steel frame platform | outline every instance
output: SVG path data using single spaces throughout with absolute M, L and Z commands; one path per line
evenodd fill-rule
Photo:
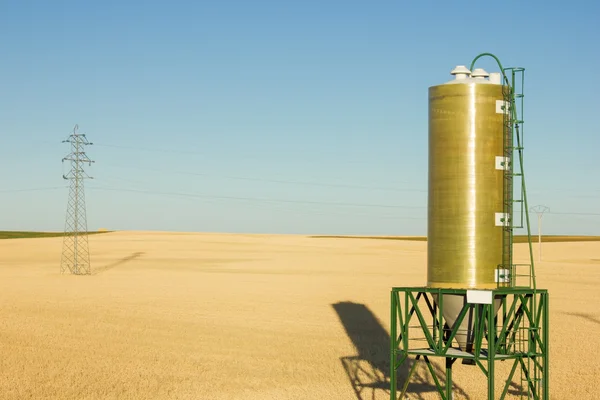
M 505 399 L 518 368 L 520 372 L 520 397 L 541 400 L 549 400 L 549 362 L 548 355 L 549 333 L 549 307 L 547 290 L 514 287 L 491 289 L 482 293 L 491 300 L 484 305 L 478 298 L 482 291 L 472 291 L 465 289 L 441 289 L 422 287 L 394 287 L 391 292 L 391 337 L 390 396 L 391 400 L 404 399 L 419 360 L 424 361 L 442 400 L 453 400 L 452 370 L 454 362 L 461 358 L 464 364 L 475 364 L 487 378 L 487 400 Z M 450 327 L 444 319 L 444 299 L 446 295 L 464 296 L 464 301 L 455 323 Z M 512 367 L 498 398 L 495 386 L 495 361 L 512 362 Z M 461 349 L 454 343 L 464 318 L 469 322 L 467 336 L 469 340 L 467 348 Z M 398 392 L 398 369 L 411 357 L 416 358 L 402 387 Z M 431 356 L 445 359 L 445 377 L 440 381 L 431 362 Z M 480 394 L 475 398 L 486 398 Z

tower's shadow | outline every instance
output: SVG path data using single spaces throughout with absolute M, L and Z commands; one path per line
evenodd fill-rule
M 345 329 L 356 350 L 357 355 L 342 357 L 341 361 L 358 400 L 375 399 L 377 391 L 386 391 L 389 397 L 390 379 L 390 336 L 375 315 L 363 304 L 348 302 L 340 302 L 332 305 Z M 408 389 L 408 393 L 412 393 L 412 398 L 422 398 L 421 393 L 436 391 L 435 385 L 428 383 L 427 379 L 415 371 Z M 409 369 L 414 361 L 412 359 L 404 362 L 402 366 L 398 371 L 398 383 L 403 384 L 407 377 Z

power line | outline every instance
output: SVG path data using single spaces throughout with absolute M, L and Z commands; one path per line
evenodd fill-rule
M 205 173 L 198 173 L 186 171 L 173 171 L 143 167 L 131 166 L 125 166 L 113 164 L 107 164 L 107 166 L 111 167 L 131 169 L 168 174 L 173 174 L 193 176 L 197 176 L 212 177 L 225 179 L 251 181 L 284 184 L 301 185 L 323 187 L 330 187 L 349 188 L 369 190 L 395 191 L 402 192 L 414 192 L 427 193 L 426 189 L 420 189 L 384 187 L 335 183 L 327 182 L 316 182 L 289 180 L 284 180 L 263 178 L 242 176 L 220 175 L 217 175 Z
M 0 193 L 13 193 L 23 192 L 44 191 L 48 191 L 52 190 L 63 189 L 67 187 L 68 186 L 56 186 L 54 187 L 46 187 L 36 188 L 16 189 L 12 189 L 0 190 Z
M 379 208 L 377 207 L 394 208 L 399 208 L 424 209 L 424 206 L 406 206 L 382 205 L 362 203 L 333 203 L 313 201 L 300 201 L 272 199 L 266 199 L 246 197 L 225 196 L 204 194 L 196 194 L 172 192 L 151 191 L 145 190 L 138 190 L 126 188 L 110 188 L 94 186 L 87 187 L 92 190 L 102 190 L 121 191 L 170 196 L 204 198 L 241 200 L 245 200 L 258 202 L 262 201 L 267 202 L 277 202 L 296 203 L 320 205 L 329 205 L 333 206 L 337 205 Z M 0 193 L 13 193 L 57 190 L 66 188 L 69 186 L 56 186 L 52 187 L 27 188 L 17 189 L 8 189 L 0 190 Z M 559 215 L 592 216 L 600 216 L 600 213 L 582 212 L 560 212 L 548 211 L 547 214 Z M 135 183 L 148 183 L 124 178 L 119 178 L 119 180 Z M 418 220 L 423 218 L 414 218 Z
M 358 189 L 375 190 L 427 193 L 427 189 L 402 188 L 369 186 L 346 184 L 310 182 L 306 181 L 283 180 L 240 176 L 222 176 L 203 173 L 197 173 L 186 171 L 169 171 L 131 166 L 122 166 L 112 165 L 118 168 L 130 168 L 155 172 L 199 176 L 206 176 L 227 179 L 268 182 L 272 183 L 306 185 L 308 186 L 329 187 L 352 188 Z M 205 156 L 205 154 L 197 151 L 148 148 L 135 147 L 129 146 L 117 145 L 105 143 L 101 144 L 95 143 L 96 146 L 101 146 L 111 148 L 116 148 L 130 150 L 137 150 L 151 152 L 178 154 L 198 155 Z M 547 189 L 529 190 L 533 193 L 538 192 L 557 192 L 556 188 Z M 570 195 L 569 197 L 596 198 L 600 198 L 600 195 Z
M 95 143 L 96 146 L 124 149 L 127 150 L 134 150 L 150 152 L 168 153 L 175 154 L 181 154 L 200 155 L 204 156 L 204 154 L 200 152 L 194 151 L 179 150 L 163 149 L 159 149 L 147 148 L 135 146 L 135 147 L 131 146 L 115 145 L 111 144 Z
M 345 212 L 339 209 L 308 209 L 304 208 L 300 209 L 292 209 L 280 208 L 287 204 L 254 201 L 247 205 L 254 207 L 258 207 L 273 212 L 282 212 L 287 214 L 300 215 L 344 216 L 351 218 L 364 218 L 375 219 L 398 220 L 426 220 L 426 216 L 412 216 L 392 215 L 388 214 L 382 215 L 377 213 L 367 212 L 362 212 L 358 210 L 349 211 Z M 129 189 L 94 187 L 89 187 L 89 189 L 94 190 L 125 191 L 133 192 L 141 194 L 145 194 L 172 197 L 178 197 L 190 199 L 198 199 L 218 201 L 223 200 L 218 197 L 208 197 L 191 194 L 174 193 L 170 192 L 155 192 Z M 323 204 L 315 202 L 308 205 L 329 205 L 330 203 Z
M 422 220 L 426 219 L 423 217 L 388 215 L 381 215 L 369 213 L 362 213 L 359 211 L 352 211 L 352 213 L 344 213 L 339 210 L 314 210 L 300 209 L 289 210 L 278 208 L 274 205 L 296 204 L 326 206 L 343 206 L 366 207 L 375 207 L 380 206 L 388 209 L 392 207 L 403 208 L 403 206 L 396 206 L 350 203 L 338 203 L 311 201 L 288 200 L 276 199 L 266 199 L 236 196 L 228 196 L 201 194 L 170 192 L 151 190 L 144 190 L 128 188 L 93 186 L 91 190 L 119 191 L 153 195 L 173 197 L 178 197 L 194 199 L 199 198 L 207 200 L 230 200 L 249 201 L 253 203 L 252 206 L 264 206 L 269 203 L 268 210 L 272 211 L 284 212 L 296 214 L 315 214 L 328 216 L 335 215 L 340 215 L 356 217 L 382 218 L 387 219 Z M 127 179 L 121 179 L 125 181 L 132 181 Z
M 214 177 L 218 178 L 253 181 L 259 181 L 275 183 L 305 185 L 327 187 L 340 187 L 362 189 L 407 192 L 416 192 L 425 193 L 428 191 L 424 189 L 382 187 L 345 184 L 312 182 L 304 181 L 283 180 L 237 176 L 223 176 L 201 173 L 196 173 L 184 171 L 171 171 L 131 166 L 124 166 L 112 165 L 113 167 L 122 168 L 130 168 L 149 171 L 164 173 Z M 131 146 L 118 145 L 107 143 L 96 143 L 95 141 L 94 145 L 110 148 L 115 148 L 129 150 L 136 150 L 150 152 L 196 155 L 205 156 L 204 153 L 196 151 L 137 147 Z M 549 192 L 554 193 L 562 191 L 556 188 L 550 189 L 530 189 L 529 193 L 545 193 Z M 583 194 L 581 195 L 570 195 L 565 197 L 596 198 L 600 198 L 600 195 L 589 195 Z M 45 141 L 41 141 L 41 143 L 56 144 L 55 142 Z M 591 191 L 600 191 L 600 189 L 591 189 Z M 567 189 L 571 194 L 574 189 Z
M 591 216 L 600 216 L 600 213 L 591 213 L 573 212 L 553 212 L 549 211 L 548 214 L 561 215 L 572 215 Z
M 95 145 L 104 147 L 120 149 L 127 150 L 135 150 L 139 151 L 161 153 L 170 154 L 193 155 L 204 157 L 208 154 L 199 151 L 187 150 L 179 150 L 160 148 L 137 147 L 129 146 L 118 145 L 106 143 L 95 143 Z M 236 158 L 255 159 L 261 159 L 265 157 L 253 154 L 245 154 L 240 156 L 236 156 Z M 358 160 L 353 158 L 352 163 L 357 164 L 363 164 L 368 163 L 365 161 Z M 320 153 L 329 158 L 331 155 L 340 154 L 333 151 L 328 153 Z M 315 155 L 314 148 L 310 154 Z
M 185 197 L 217 199 L 262 202 L 301 204 L 337 206 L 363 207 L 378 208 L 403 209 L 425 209 L 425 206 L 390 205 L 378 204 L 351 203 L 337 202 L 326 202 L 303 200 L 296 200 L 268 198 L 259 198 L 239 196 L 212 195 L 206 194 L 196 194 L 175 192 L 156 191 L 122 188 L 105 187 L 95 186 L 89 188 L 96 190 L 116 191 L 142 193 L 160 195 L 169 195 Z
M 366 207 L 378 208 L 379 207 L 400 209 L 407 208 L 420 208 L 424 209 L 426 207 L 399 206 L 374 204 L 342 203 L 275 199 L 266 199 L 247 197 L 211 195 L 186 193 L 143 190 L 139 190 L 126 188 L 104 187 L 90 187 L 90 189 L 95 190 L 123 192 L 163 196 L 170 196 L 194 199 L 199 198 L 203 199 L 222 200 L 231 200 L 250 201 L 258 204 L 253 206 L 264 205 L 264 203 L 302 204 L 332 206 L 343 206 Z M 342 216 L 359 217 L 396 220 L 426 220 L 427 216 L 409 216 L 387 215 L 381 215 L 369 213 L 358 213 L 354 211 L 351 213 L 341 213 L 337 210 L 292 210 L 278 209 L 271 206 L 267 210 L 295 214 L 311 214 L 327 216 L 338 215 Z M 600 216 L 600 214 L 588 213 L 571 213 L 565 212 L 558 214 L 565 215 L 585 215 Z
M 426 206 L 392 205 L 382 204 L 358 203 L 332 202 L 328 202 L 304 200 L 295 200 L 271 198 L 260 198 L 241 196 L 232 196 L 209 194 L 201 194 L 163 191 L 135 189 L 127 188 L 95 186 L 89 188 L 95 190 L 131 192 L 145 194 L 197 198 L 246 201 L 269 203 L 307 204 L 312 205 L 337 206 L 362 207 L 375 208 L 402 209 L 425 209 Z M 564 215 L 600 216 L 600 213 L 564 212 L 546 212 L 549 214 Z
M 169 171 L 158 169 L 147 168 L 132 166 L 120 166 L 112 164 L 112 166 L 119 168 L 130 168 L 155 172 L 197 176 L 212 176 L 217 178 L 239 180 L 287 184 L 305 185 L 309 186 L 328 187 L 353 188 L 359 189 L 374 190 L 396 191 L 405 192 L 417 192 L 426 193 L 426 189 L 409 189 L 399 188 L 370 186 L 364 185 L 342 184 L 334 183 L 324 183 L 303 181 L 272 179 L 243 176 L 231 176 L 215 175 L 204 173 L 197 173 L 186 171 Z M 152 152 L 179 154 L 201 155 L 204 156 L 204 154 L 196 151 L 178 150 L 164 149 L 156 149 L 118 145 L 108 144 L 101 144 L 95 143 L 96 146 L 100 146 L 112 148 L 117 148 L 129 150 L 138 150 Z

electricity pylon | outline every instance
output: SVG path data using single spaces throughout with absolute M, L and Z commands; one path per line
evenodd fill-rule
M 83 163 L 93 163 L 85 153 L 85 145 L 91 145 L 84 134 L 78 133 L 78 125 L 74 126 L 73 132 L 63 143 L 71 143 L 71 153 L 62 159 L 63 165 L 65 161 L 70 161 L 71 170 L 62 178 L 70 181 L 69 195 L 66 216 L 65 228 L 61 261 L 61 273 L 69 272 L 76 275 L 91 274 L 91 269 L 88 242 L 87 222 L 84 187 L 84 179 L 91 178 L 83 169 Z
M 543 214 L 550 211 L 549 207 L 542 205 L 538 205 L 531 208 L 530 211 L 536 213 L 538 217 L 538 261 L 541 262 L 542 260 L 542 220 Z

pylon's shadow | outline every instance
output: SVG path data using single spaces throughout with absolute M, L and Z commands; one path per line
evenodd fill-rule
M 103 266 L 93 270 L 91 274 L 96 275 L 107 271 L 121 265 L 138 258 L 145 254 L 144 252 L 135 252 L 130 255 L 123 258 L 115 262 L 108 265 Z
M 340 357 L 341 362 L 347 374 L 358 400 L 366 400 L 375 399 L 380 391 L 380 399 L 386 392 L 389 399 L 390 379 L 390 336 L 375 315 L 363 304 L 348 302 L 340 302 L 332 305 L 345 329 L 358 354 L 353 356 Z M 434 385 L 429 383 L 425 376 L 415 372 L 408 388 L 411 398 L 422 399 L 421 393 L 437 391 Z M 414 360 L 406 360 L 398 371 L 398 383 L 403 384 L 408 376 L 408 372 Z

